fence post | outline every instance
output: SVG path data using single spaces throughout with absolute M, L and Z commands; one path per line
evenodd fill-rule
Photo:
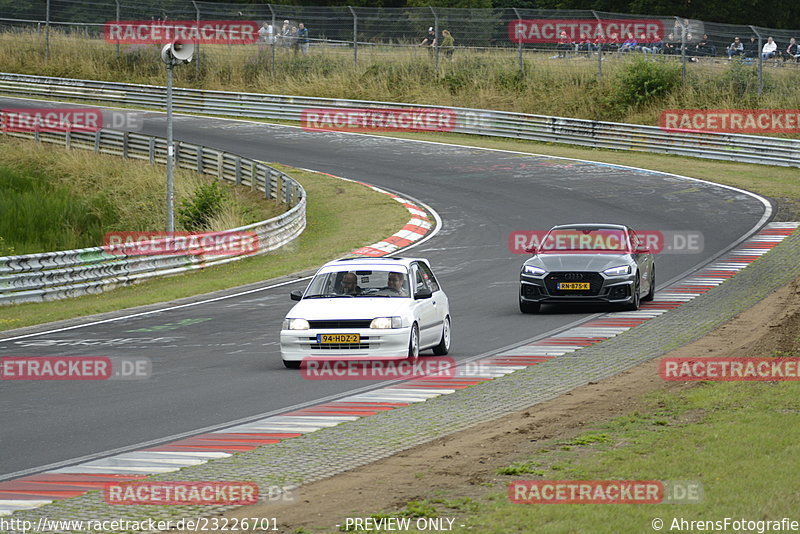
M 272 36 L 270 37 L 271 41 L 270 45 L 271 49 L 271 64 L 270 73 L 274 76 L 275 68 L 275 46 L 277 38 L 276 16 L 271 4 L 267 4 L 270 11 L 271 17 Z
M 434 17 L 434 33 L 435 35 L 434 40 L 435 46 L 434 44 L 435 66 L 435 73 L 438 77 L 439 71 L 439 47 L 440 43 L 439 32 L 439 21 L 438 16 L 433 6 L 430 6 L 430 9 Z
M 357 14 L 352 6 L 348 6 L 353 18 L 353 52 L 354 66 L 358 67 L 357 66 L 358 46 L 357 34 L 358 34 Z
M 602 79 L 602 60 L 603 40 L 602 38 L 598 44 L 598 80 Z M 596 11 L 592 10 L 593 15 L 600 25 L 601 21 L 599 16 Z M 590 54 L 591 47 L 591 43 L 588 46 Z
M 755 33 L 758 38 L 758 48 L 756 52 L 758 56 L 758 66 L 757 70 L 758 76 L 758 96 L 762 95 L 763 91 L 763 71 L 762 40 L 762 36 L 754 26 L 750 25 L 751 30 Z
M 195 45 L 195 54 L 193 59 L 195 60 L 195 75 L 197 79 L 199 77 L 200 59 L 200 42 L 199 39 Z M 191 0 L 195 10 L 196 14 L 196 19 L 197 27 L 200 28 L 200 12 L 199 8 L 196 3 L 195 0 Z
M 681 52 L 682 74 L 682 83 L 686 83 L 686 37 L 687 29 L 682 22 L 679 17 L 675 17 L 681 29 Z
M 116 22 L 119 23 L 120 19 L 120 5 L 119 0 L 115 0 L 116 8 Z M 117 40 L 116 45 L 116 55 L 118 59 L 120 56 L 120 45 L 119 40 Z
M 50 22 L 50 0 L 47 0 L 46 5 L 46 17 L 45 40 L 45 61 L 49 60 L 49 44 Z
M 518 42 L 517 52 L 518 58 L 518 65 L 520 74 L 520 78 L 524 76 L 523 51 L 523 46 L 521 38 Z M 518 21 L 522 19 L 517 8 L 512 8 Z

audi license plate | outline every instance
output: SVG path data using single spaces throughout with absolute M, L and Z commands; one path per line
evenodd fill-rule
M 586 282 L 559 282 L 557 288 L 557 289 L 562 290 L 590 290 L 590 283 Z
M 317 342 L 323 344 L 328 344 L 332 343 L 337 344 L 351 344 L 360 343 L 360 334 L 317 334 Z

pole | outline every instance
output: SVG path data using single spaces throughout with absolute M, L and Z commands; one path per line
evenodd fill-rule
M 687 28 L 683 24 L 678 17 L 675 17 L 681 29 L 681 52 L 682 74 L 682 83 L 686 83 L 686 38 Z
M 116 8 L 116 22 L 119 23 L 120 19 L 120 5 L 119 0 L 115 0 Z M 119 40 L 117 40 L 116 45 L 116 55 L 118 59 L 120 56 L 120 45 Z
M 174 232 L 174 190 L 173 175 L 174 149 L 173 134 L 172 109 L 173 62 L 171 60 L 167 65 L 167 89 L 166 98 L 167 132 L 167 192 L 166 196 L 167 206 L 167 217 L 166 232 Z
M 440 44 L 439 33 L 439 21 L 438 16 L 434 8 L 430 5 L 430 9 L 433 14 L 434 18 L 434 33 L 435 35 L 434 39 L 435 47 L 434 53 L 435 59 L 435 73 L 437 77 L 439 73 L 439 48 Z
M 758 56 L 758 66 L 757 70 L 758 78 L 758 96 L 762 95 L 763 91 L 763 71 L 762 40 L 762 36 L 755 27 L 751 25 L 750 28 L 755 33 L 758 38 L 758 48 L 756 52 Z
M 49 44 L 50 22 L 50 0 L 47 0 L 46 5 L 46 23 L 45 42 L 46 40 L 45 47 L 45 57 L 46 61 L 49 60 Z
M 518 65 L 520 77 L 524 76 L 523 51 L 523 46 L 521 38 L 518 42 L 517 52 L 518 58 Z M 522 19 L 517 8 L 512 8 L 518 21 Z
M 354 57 L 353 55 L 354 62 L 354 66 L 358 67 L 357 66 L 357 57 L 358 47 L 357 34 L 358 30 L 357 19 L 357 14 L 352 6 L 348 6 L 353 18 L 353 49 Z
M 602 56 L 603 44 L 603 39 L 600 39 L 600 41 L 598 44 L 598 80 L 602 79 L 602 63 L 603 59 Z M 602 21 L 596 11 L 592 10 L 594 16 L 598 22 Z M 590 51 L 591 44 L 587 45 Z
M 195 44 L 196 49 L 195 58 L 195 73 L 197 79 L 199 77 L 200 69 L 199 62 L 200 64 L 200 41 L 198 40 Z M 200 12 L 199 8 L 194 0 L 191 1 L 195 9 L 196 14 L 196 18 L 197 28 L 200 29 Z
M 272 34 L 270 38 L 271 56 L 271 67 L 270 71 L 274 76 L 275 68 L 275 46 L 277 38 L 276 16 L 271 4 L 267 4 L 270 11 L 271 16 L 271 20 Z

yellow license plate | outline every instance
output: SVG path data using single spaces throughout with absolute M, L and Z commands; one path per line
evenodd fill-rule
M 558 283 L 558 290 L 590 290 L 590 283 L 586 282 L 574 283 L 565 282 Z
M 317 334 L 317 343 L 327 344 L 332 343 L 337 344 L 360 343 L 360 334 Z

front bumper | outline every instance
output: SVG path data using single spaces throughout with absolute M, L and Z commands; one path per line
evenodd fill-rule
M 407 357 L 410 339 L 411 327 L 406 327 L 395 329 L 354 329 L 340 330 L 320 329 L 298 330 L 280 330 L 280 344 L 281 356 L 284 361 L 301 361 L 306 358 L 340 360 L 353 359 L 351 360 L 395 359 Z M 361 344 L 322 344 L 317 342 L 317 334 L 346 334 L 360 334 Z
M 573 303 L 577 304 L 588 303 L 626 304 L 632 302 L 635 280 L 635 274 L 623 276 L 609 277 L 600 273 L 590 273 L 602 277 L 602 284 L 595 294 L 588 294 L 572 295 L 566 292 L 555 294 L 545 281 L 546 275 L 542 277 L 536 277 L 522 274 L 520 278 L 520 290 L 519 297 L 521 302 L 530 303 Z

